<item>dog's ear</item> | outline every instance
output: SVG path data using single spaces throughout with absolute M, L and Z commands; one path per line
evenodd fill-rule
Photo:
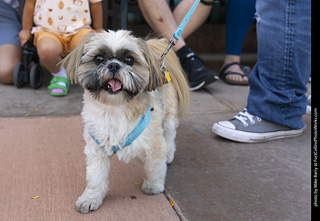
M 148 66 L 150 75 L 149 80 L 149 84 L 147 87 L 147 91 L 152 91 L 159 87 L 161 87 L 163 84 L 163 78 L 162 73 L 160 69 L 160 56 L 150 49 L 145 41 L 141 39 L 139 39 L 139 44 L 143 53 L 143 54 Z
M 91 33 L 86 35 L 75 49 L 64 58 L 61 62 L 61 64 L 65 67 L 68 77 L 71 81 L 71 83 L 78 83 L 77 73 L 79 66 L 81 62 L 81 57 L 83 56 L 83 52 L 85 44 L 89 41 L 94 34 L 95 33 Z

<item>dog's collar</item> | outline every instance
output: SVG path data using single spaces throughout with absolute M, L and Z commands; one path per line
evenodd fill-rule
M 121 142 L 116 146 L 112 146 L 112 150 L 114 154 L 118 151 L 132 144 L 132 142 L 140 136 L 147 126 L 149 124 L 151 116 L 151 112 L 154 110 L 154 106 L 152 104 L 152 106 L 149 110 L 149 107 L 144 114 L 142 116 L 138 124 L 137 125 L 129 135 Z M 101 144 L 94 136 L 90 128 L 88 130 L 89 134 L 92 138 L 99 146 L 103 147 L 104 145 Z

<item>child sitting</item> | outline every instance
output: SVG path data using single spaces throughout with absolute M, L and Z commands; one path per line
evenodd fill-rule
M 34 34 L 34 44 L 37 48 L 38 55 L 43 64 L 51 73 L 53 77 L 49 86 L 49 93 L 54 96 L 62 96 L 67 95 L 70 83 L 65 70 L 59 63 L 64 56 L 77 46 L 84 36 L 88 33 L 93 31 L 90 26 L 92 17 L 93 30 L 98 32 L 103 31 L 102 24 L 102 7 L 101 0 L 26 0 L 23 12 L 22 29 L 19 35 L 20 41 L 22 46 L 31 38 L 31 34 Z M 33 22 L 37 26 L 33 27 Z

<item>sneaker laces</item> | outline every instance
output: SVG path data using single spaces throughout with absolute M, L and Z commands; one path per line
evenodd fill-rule
M 249 113 L 246 108 L 242 111 L 244 112 L 239 112 L 237 116 L 234 116 L 234 118 L 238 120 L 246 127 L 248 126 L 247 120 L 249 120 L 251 124 L 254 124 L 255 122 L 254 117 L 256 117 L 257 121 L 261 121 L 261 118 L 260 118 Z

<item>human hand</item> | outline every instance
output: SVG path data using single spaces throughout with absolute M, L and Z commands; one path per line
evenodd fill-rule
M 31 36 L 31 31 L 26 29 L 22 29 L 19 34 L 20 44 L 21 42 L 21 47 L 22 47 L 30 40 L 32 35 Z

